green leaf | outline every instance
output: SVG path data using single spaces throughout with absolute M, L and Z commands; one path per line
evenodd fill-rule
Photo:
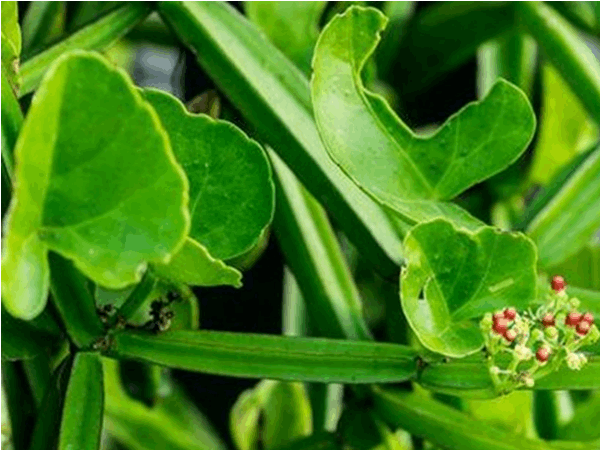
M 226 448 L 212 427 L 196 407 L 183 393 L 180 388 L 169 383 L 164 385 L 169 394 L 159 397 L 157 403 L 151 408 L 128 397 L 121 384 L 117 362 L 107 359 L 103 359 L 103 363 L 105 387 L 105 426 L 108 433 L 121 443 L 132 449 L 137 450 L 171 449 L 176 450 L 222 450 Z
M 425 221 L 443 215 L 473 230 L 482 224 L 457 206 L 443 201 L 451 199 L 473 185 L 499 172 L 517 159 L 531 140 L 535 126 L 535 117 L 525 95 L 517 88 L 505 81 L 498 81 L 484 100 L 467 106 L 451 118 L 432 136 L 418 137 L 396 116 L 382 98 L 365 90 L 361 78 L 361 71 L 368 57 L 373 53 L 387 19 L 378 10 L 352 7 L 344 14 L 333 19 L 324 30 L 318 42 L 313 64 L 314 74 L 311 87 L 316 120 L 321 137 L 331 157 L 358 185 L 381 203 L 397 212 L 410 223 Z
M 3 76 L 6 75 L 12 90 L 16 92 L 20 84 L 19 65 L 19 61 L 21 53 L 21 31 L 18 22 L 18 10 L 16 1 L 3 1 L 1 8 L 1 59 Z
M 317 40 L 319 32 L 319 21 L 327 3 L 323 1 L 303 2 L 269 1 L 247 1 L 244 6 L 248 18 L 265 32 L 271 42 L 291 60 L 303 73 L 309 73 L 314 46 Z
M 461 357 L 477 351 L 483 344 L 483 338 L 479 325 L 474 319 L 494 310 L 508 306 L 524 309 L 536 298 L 536 254 L 534 244 L 522 234 L 506 233 L 487 226 L 475 232 L 459 230 L 445 220 L 437 220 L 415 226 L 408 234 L 404 242 L 408 264 L 401 273 L 401 297 L 402 307 L 409 323 L 425 347 L 433 351 L 450 356 Z
M 29 4 L 27 11 L 23 20 L 23 50 L 24 60 L 37 51 L 58 38 L 64 31 L 66 12 L 66 4 L 63 2 L 45 1 L 37 1 Z
M 189 227 L 187 182 L 171 151 L 170 144 L 157 116 L 149 105 L 143 101 L 124 74 L 93 53 L 75 52 L 60 59 L 48 74 L 33 101 L 16 146 L 15 155 L 17 161 L 15 194 L 7 223 L 7 233 L 2 271 L 9 276 L 3 277 L 3 300 L 8 311 L 24 320 L 33 318 L 44 308 L 49 281 L 47 251 L 53 250 L 73 260 L 78 269 L 98 284 L 117 289 L 139 281 L 147 263 L 168 261 L 183 243 Z M 143 144 L 133 146 L 132 139 Z
M 536 40 L 538 44 L 553 65 L 561 74 L 564 79 L 578 97 L 596 123 L 600 124 L 600 62 L 573 26 L 557 12 L 542 2 L 521 2 L 515 5 L 518 15 L 527 30 Z
M 579 100 L 563 80 L 558 72 L 551 66 L 547 64 L 542 68 L 542 107 L 540 129 L 529 176 L 531 182 L 546 185 L 556 173 L 578 154 L 588 149 L 598 138 L 598 129 L 590 118 Z
M 397 271 L 397 264 L 401 259 L 401 243 L 384 212 L 346 177 L 328 156 L 319 139 L 312 115 L 308 82 L 291 62 L 253 26 L 231 6 L 218 2 L 160 2 L 158 11 L 175 33 L 195 51 L 202 66 L 261 136 L 286 162 L 311 192 L 329 211 L 343 230 L 367 258 L 375 264 L 382 273 L 393 276 Z
M 141 332 L 125 331 L 116 334 L 109 355 L 118 358 L 130 358 L 181 369 L 228 376 L 336 383 L 361 383 L 403 381 L 414 376 L 416 368 L 414 351 L 407 347 L 393 344 L 310 338 L 284 337 L 267 335 L 203 331 L 174 331 L 156 335 Z
M 540 263 L 541 267 L 551 267 L 559 264 L 578 252 L 581 248 L 587 244 L 600 227 L 600 147 L 597 147 L 584 161 L 568 179 L 561 188 L 531 222 L 527 230 L 528 235 L 537 243 Z
M 269 163 L 262 148 L 231 123 L 212 119 L 206 115 L 189 114 L 182 103 L 170 94 L 156 90 L 145 89 L 143 95 L 157 112 L 170 138 L 174 154 L 186 173 L 190 184 L 190 203 L 191 225 L 189 236 L 208 249 L 211 255 L 220 259 L 229 259 L 245 253 L 257 243 L 261 234 L 271 221 L 274 207 L 274 188 Z
M 425 438 L 433 443 L 449 450 L 548 450 L 555 447 L 545 441 L 528 439 L 511 431 L 504 431 L 477 420 L 449 406 L 423 397 L 422 395 L 398 391 L 394 391 L 373 387 L 375 410 L 390 425 L 402 428 L 414 435 Z
M 312 415 L 309 399 L 304 384 L 295 382 L 287 382 L 268 380 L 263 380 L 254 387 L 241 393 L 233 407 L 230 414 L 230 425 L 232 437 L 239 450 L 255 450 L 259 448 L 267 450 L 271 450 L 279 448 L 290 442 L 312 434 Z
M 129 3 L 122 3 L 120 7 L 110 11 L 54 45 L 24 62 L 21 68 L 22 84 L 19 95 L 24 95 L 37 88 L 49 67 L 61 56 L 73 50 L 101 50 L 106 48 L 123 36 L 150 13 L 150 6 L 142 2 L 133 2 Z
M 323 208 L 303 187 L 280 158 L 271 151 L 271 159 L 275 168 L 278 191 L 276 216 L 274 226 L 278 240 L 286 259 L 298 281 L 300 287 L 306 298 L 306 308 L 314 326 L 320 335 L 330 337 L 368 340 L 372 337 L 362 314 L 362 304 L 359 294 L 332 227 Z
M 100 437 L 102 425 L 104 395 L 102 366 L 98 355 L 90 353 L 78 353 L 75 357 L 66 393 L 59 438 L 58 450 L 69 450 L 73 449 L 84 450 L 98 450 L 100 443 Z

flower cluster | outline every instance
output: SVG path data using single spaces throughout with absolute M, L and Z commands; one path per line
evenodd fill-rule
M 593 313 L 577 311 L 581 304 L 577 298 L 569 298 L 566 292 L 566 283 L 562 277 L 556 275 L 551 281 L 552 291 L 548 296 L 547 302 L 534 312 L 530 309 L 521 313 L 510 307 L 494 313 L 486 313 L 480 324 L 484 335 L 487 365 L 494 385 L 498 393 L 506 393 L 522 386 L 532 387 L 536 380 L 556 370 L 566 361 L 568 367 L 573 370 L 580 370 L 587 362 L 585 355 L 577 352 L 581 347 L 596 342 L 600 337 L 600 333 L 594 323 Z

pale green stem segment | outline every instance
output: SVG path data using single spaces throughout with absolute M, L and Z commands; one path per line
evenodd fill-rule
M 558 70 L 574 92 L 579 98 L 595 122 L 600 123 L 600 63 L 572 25 L 558 13 L 549 6 L 541 2 L 519 2 L 516 6 L 518 14 L 527 30 L 535 39 L 546 55 Z
M 359 295 L 332 228 L 322 207 L 303 187 L 283 162 L 274 152 L 269 152 L 275 169 L 277 192 L 277 205 L 275 217 L 275 231 L 287 261 L 291 268 L 307 301 L 306 305 L 311 319 L 319 334 L 330 337 L 367 340 L 372 338 L 362 315 L 362 305 Z
M 286 337 L 269 335 L 207 331 L 188 331 L 180 330 L 156 335 L 126 330 L 113 334 L 107 356 L 122 359 L 135 359 L 150 363 L 199 372 L 247 378 L 264 378 L 295 381 L 308 381 L 330 383 L 363 383 L 404 381 L 416 377 L 416 352 L 409 347 L 393 344 L 317 338 Z
M 22 83 L 20 91 L 21 96 L 33 91 L 38 85 L 47 69 L 57 58 L 71 50 L 102 50 L 123 36 L 150 13 L 150 7 L 144 2 L 128 2 L 119 8 L 107 14 L 44 51 L 26 60 L 22 65 L 20 71 L 22 78 Z
M 103 417 L 104 403 L 103 372 L 99 355 L 92 353 L 80 352 L 75 357 L 66 393 L 61 421 L 58 450 L 95 450 L 99 449 Z

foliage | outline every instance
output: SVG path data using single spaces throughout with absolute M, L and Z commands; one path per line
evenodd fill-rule
M 594 2 L 477 2 L 424 4 L 383 2 L 366 7 L 349 2 L 247 2 L 240 11 L 223 2 L 89 2 L 74 6 L 65 2 L 2 3 L 2 354 L 3 442 L 15 449 L 226 449 L 231 444 L 240 449 L 584 449 L 600 447 L 596 423 L 600 382 L 600 350 L 594 316 L 600 317 L 599 237 L 600 227 L 600 63 L 591 48 L 599 49 L 600 10 Z M 273 236 L 285 258 L 282 336 L 201 329 L 198 297 L 217 286 L 241 287 Z M 171 377 L 171 369 L 261 381 L 241 393 L 229 412 L 229 436 L 211 424 L 181 385 Z M 451 91 L 445 79 L 475 59 L 478 100 L 438 111 L 437 98 L 425 108 L 436 118 L 420 124 L 409 107 L 429 92 Z M 173 73 L 165 89 L 150 88 L 133 68 L 133 56 L 150 47 L 166 55 L 195 53 L 197 59 L 179 57 L 185 89 Z

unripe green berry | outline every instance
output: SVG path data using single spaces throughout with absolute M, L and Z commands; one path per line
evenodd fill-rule
M 536 342 L 542 340 L 544 337 L 544 332 L 536 328 L 531 333 L 531 338 L 533 342 Z
M 575 298 L 571 298 L 569 301 L 569 305 L 572 309 L 576 309 L 579 308 L 580 304 L 581 303 L 579 299 Z
M 556 327 L 547 327 L 546 329 L 545 327 L 544 333 L 546 338 L 552 341 L 556 340 L 558 337 L 558 331 Z

